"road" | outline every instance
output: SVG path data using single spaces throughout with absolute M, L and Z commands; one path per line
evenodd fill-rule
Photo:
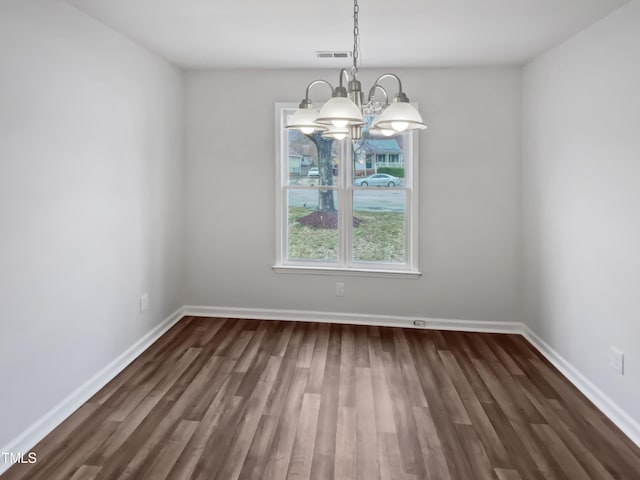
M 404 190 L 392 188 L 376 187 L 356 187 L 354 190 L 354 211 L 368 211 L 405 212 L 405 194 Z M 318 189 L 293 189 L 289 191 L 289 206 L 304 207 L 311 209 L 316 209 L 318 200 Z

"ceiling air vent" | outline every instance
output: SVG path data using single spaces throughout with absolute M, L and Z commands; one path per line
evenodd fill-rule
M 338 59 L 345 59 L 351 57 L 352 53 L 348 51 L 316 51 L 317 58 Z

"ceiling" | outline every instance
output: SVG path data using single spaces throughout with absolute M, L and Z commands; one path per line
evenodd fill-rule
M 315 52 L 319 50 L 352 50 L 353 6 L 351 0 L 235 0 L 65 0 L 179 66 L 187 68 L 301 68 L 334 67 L 349 64 L 349 60 L 316 59 Z M 629 0 L 393 0 L 360 0 L 361 67 L 402 67 L 522 64 L 593 23 Z

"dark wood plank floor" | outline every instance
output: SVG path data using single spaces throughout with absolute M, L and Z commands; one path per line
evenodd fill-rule
M 640 479 L 640 450 L 610 422 L 520 336 L 288 322 L 212 319 L 186 317 L 59 427 L 34 448 L 39 462 L 32 465 L 14 465 L 0 480 L 181 479 L 453 479 L 467 480 L 602 479 Z

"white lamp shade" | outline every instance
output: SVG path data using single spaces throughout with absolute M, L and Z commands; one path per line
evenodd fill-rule
M 333 138 L 337 140 L 341 140 L 348 136 L 349 132 L 348 127 L 344 127 L 340 128 L 330 125 L 326 130 L 322 132 L 322 136 L 325 137 Z
M 408 130 L 417 130 L 426 129 L 427 127 L 423 122 L 420 114 L 417 109 L 407 102 L 394 102 L 383 111 L 374 123 L 373 127 L 377 129 L 401 131 Z
M 368 131 L 371 136 L 378 137 L 389 137 L 399 133 L 392 129 L 385 129 L 375 128 L 371 127 Z
M 363 125 L 365 122 L 361 112 L 357 105 L 351 100 L 345 97 L 332 97 L 321 109 L 316 120 L 317 123 L 325 125 L 332 125 L 336 127 L 341 128 L 351 125 Z
M 326 127 L 315 122 L 318 116 L 318 110 L 311 108 L 303 108 L 296 111 L 291 117 L 289 122 L 286 127 L 289 129 L 296 129 L 301 130 L 305 133 L 311 133 L 320 130 L 326 130 Z

